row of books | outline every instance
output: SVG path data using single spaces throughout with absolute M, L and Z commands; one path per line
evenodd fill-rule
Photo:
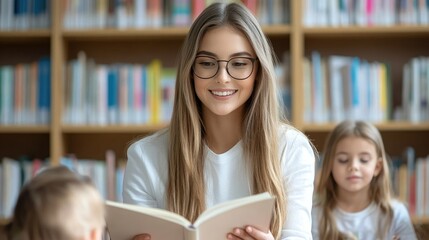
M 402 106 L 399 113 L 402 120 L 408 120 L 412 122 L 416 122 L 429 121 L 429 57 L 417 57 L 410 60 L 403 68 L 402 100 Z
M 21 63 L 13 66 L 11 65 L 0 66 L 0 125 L 23 124 L 48 124 L 50 120 L 51 90 L 51 78 L 50 57 L 43 57 L 38 60 L 31 63 Z
M 41 28 L 45 29 L 49 28 L 50 24 L 50 0 L 2 0 L 0 3 L 0 30 L 16 30 L 37 29 Z
M 17 159 L 14 159 L 6 157 L 2 157 L 0 164 L 0 219 L 5 218 L 12 216 L 13 210 L 15 206 L 21 187 L 26 183 L 33 177 L 41 170 L 45 167 L 49 165 L 49 161 L 46 159 L 43 160 L 38 158 L 31 159 L 25 156 L 22 156 Z
M 173 110 L 174 92 L 176 73 L 175 68 L 164 68 L 160 60 L 153 60 L 148 65 L 140 64 L 116 64 L 108 65 L 96 64 L 93 59 L 87 59 L 85 52 L 78 52 L 78 58 L 68 62 L 66 69 L 66 75 L 64 79 L 64 100 L 63 122 L 67 124 L 81 125 L 134 124 L 155 124 L 169 121 Z
M 65 156 L 60 160 L 60 164 L 66 166 L 77 173 L 89 177 L 92 181 L 104 199 L 114 201 L 122 202 L 122 185 L 126 162 L 125 160 L 117 160 L 115 154 L 112 150 L 107 150 L 105 159 L 100 160 L 86 159 L 78 159 L 72 154 Z M 2 157 L 0 164 L 0 219 L 8 218 L 13 215 L 13 210 L 22 187 L 26 183 L 46 167 L 50 166 L 49 159 L 41 159 L 37 158 L 33 159 L 23 156 L 17 159 Z
M 65 1 L 63 26 L 67 29 L 104 28 L 108 27 L 121 28 L 138 28 L 151 27 L 174 26 L 190 26 L 193 20 L 202 12 L 205 7 L 214 2 L 233 2 L 233 0 L 121 0 L 117 1 L 109 0 L 97 0 L 93 1 L 81 0 Z M 269 0 L 265 1 L 255 0 L 243 0 L 242 2 L 251 10 L 262 24 L 283 24 L 289 22 L 290 9 L 290 0 Z
M 391 171 L 392 175 L 393 190 L 400 201 L 407 203 L 410 215 L 415 216 L 429 216 L 429 155 L 425 157 L 417 156 L 413 147 L 407 147 L 404 152 L 403 156 L 399 157 L 392 157 Z
M 303 0 L 303 21 L 305 26 L 347 26 L 351 25 L 364 26 L 374 26 L 408 25 L 429 25 L 429 1 L 425 0 L 376 0 Z
M 365 120 L 373 122 L 380 122 L 388 120 L 391 116 L 392 106 L 391 80 L 389 66 L 383 63 L 375 62 L 369 62 L 363 59 L 356 57 L 334 55 L 324 58 L 318 52 L 314 51 L 309 58 L 304 57 L 304 121 L 308 123 L 316 123 L 339 122 L 346 119 L 357 120 Z
M 90 178 L 104 199 L 112 201 L 122 202 L 122 197 L 123 181 L 126 163 L 126 159 L 117 159 L 114 151 L 108 149 L 105 153 L 105 159 L 81 159 L 72 154 L 65 156 L 60 159 L 60 164 L 65 166 L 77 173 Z

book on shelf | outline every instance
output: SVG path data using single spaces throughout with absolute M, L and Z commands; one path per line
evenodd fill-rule
M 211 240 L 225 239 L 228 233 L 237 227 L 244 227 L 249 225 L 268 233 L 274 205 L 274 198 L 268 192 L 262 193 L 225 202 L 207 209 L 193 223 L 180 215 L 166 210 L 139 206 L 109 201 L 106 201 L 107 215 L 106 219 L 108 231 L 112 240 L 132 239 L 134 236 L 145 233 L 150 234 L 152 239 L 162 239 L 195 240 L 200 239 Z M 127 222 L 127 224 L 122 223 Z

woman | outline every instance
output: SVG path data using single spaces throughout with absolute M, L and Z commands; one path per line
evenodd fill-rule
M 124 182 L 123 202 L 166 209 L 182 215 L 193 222 L 206 208 L 222 202 L 267 191 L 276 198 L 270 233 L 265 233 L 251 226 L 234 228 L 225 238 L 232 239 L 286 239 L 290 237 L 311 239 L 311 212 L 314 172 L 314 156 L 311 145 L 305 136 L 283 121 L 276 90 L 276 77 L 274 71 L 274 54 L 256 19 L 244 6 L 235 3 L 227 4 L 215 3 L 206 8 L 193 23 L 184 43 L 179 61 L 175 93 L 174 109 L 169 127 L 134 143 L 128 150 L 128 159 Z M 134 239 L 150 239 L 150 233 L 140 235 Z

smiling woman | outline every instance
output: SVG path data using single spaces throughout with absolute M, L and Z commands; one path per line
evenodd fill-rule
M 292 238 L 311 239 L 311 212 L 314 172 L 314 154 L 311 145 L 306 137 L 286 122 L 278 100 L 272 48 L 267 40 L 254 16 L 243 5 L 235 3 L 227 4 L 215 3 L 206 8 L 193 23 L 183 45 L 178 65 L 174 106 L 170 127 L 138 141 L 129 146 L 127 167 L 125 173 L 123 197 L 124 202 L 151 207 L 167 209 L 183 216 L 192 222 L 207 208 L 223 202 L 264 192 L 268 192 L 276 198 L 274 210 L 269 233 L 261 231 L 254 226 L 231 226 L 231 232 L 225 235 L 225 239 L 281 239 Z M 134 239 L 150 239 L 150 233 L 143 233 Z

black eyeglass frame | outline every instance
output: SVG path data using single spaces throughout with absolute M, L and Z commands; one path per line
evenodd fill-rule
M 236 80 L 244 80 L 250 77 L 254 71 L 255 63 L 258 59 L 259 58 L 245 57 L 233 57 L 228 60 L 219 60 L 213 57 L 209 56 L 196 56 L 194 62 L 192 66 L 193 73 L 199 78 L 204 79 L 209 79 L 214 77 L 218 74 L 220 67 L 219 61 L 220 62 L 226 62 L 226 64 L 225 68 L 229 76 Z M 230 71 L 229 73 L 228 65 L 230 61 L 238 58 L 244 58 L 250 60 L 252 64 L 252 69 L 247 77 L 243 78 L 237 78 L 231 75 Z M 208 58 L 212 59 L 218 63 L 217 65 L 217 69 L 213 76 L 209 77 L 200 77 L 195 71 L 194 67 L 196 59 L 200 57 Z

